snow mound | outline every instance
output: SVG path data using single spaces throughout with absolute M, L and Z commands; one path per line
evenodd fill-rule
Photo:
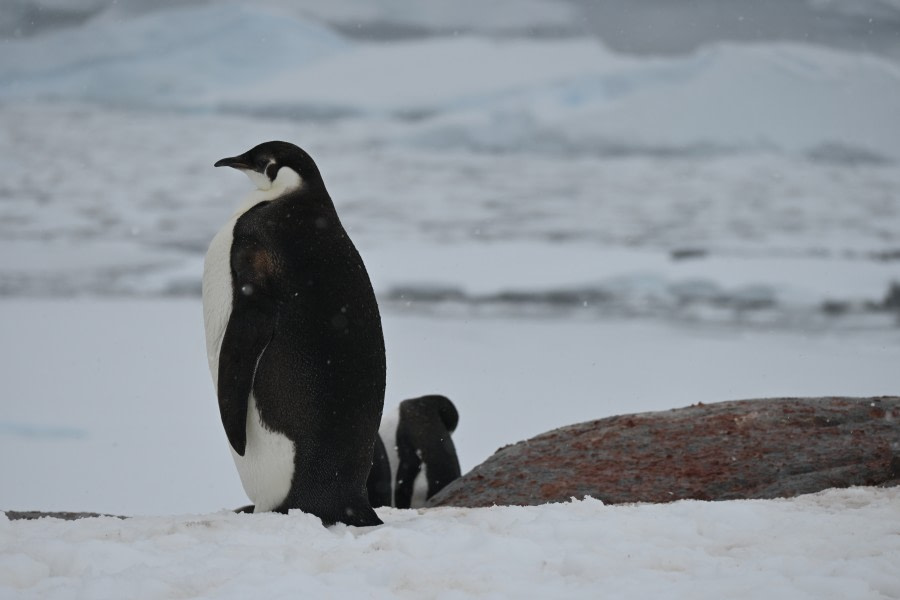
M 900 578 L 894 568 L 900 556 L 900 536 L 884 524 L 894 522 L 900 506 L 900 489 L 856 489 L 830 491 L 787 501 L 681 502 L 664 505 L 606 506 L 593 499 L 554 505 L 476 509 L 382 510 L 385 525 L 371 528 L 322 527 L 316 518 L 296 512 L 288 516 L 219 514 L 175 517 L 97 518 L 71 522 L 48 519 L 11 522 L 0 515 L 0 594 L 24 598 L 68 597 L 115 598 L 201 597 L 242 598 L 264 595 L 269 598 L 365 596 L 370 598 L 571 597 L 759 598 L 764 592 L 767 597 L 837 599 L 900 595 Z M 820 543 L 822 531 L 828 531 L 828 544 Z

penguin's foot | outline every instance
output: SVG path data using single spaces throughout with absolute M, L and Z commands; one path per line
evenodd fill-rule
M 344 517 L 335 520 L 348 525 L 360 527 L 380 525 L 384 523 L 378 516 L 370 505 L 355 507 L 346 507 L 344 510 Z M 326 523 L 323 518 L 323 524 L 329 525 L 334 523 Z
M 254 513 L 255 507 L 255 505 L 248 505 L 236 509 L 232 512 L 238 513 L 236 514 L 249 513 Z
M 290 510 L 299 510 L 305 513 L 318 517 L 325 527 L 340 523 L 359 527 L 379 525 L 384 524 L 369 503 L 367 495 L 363 494 L 359 498 L 341 500 L 333 499 L 329 502 L 316 501 L 309 498 L 288 498 L 279 506 L 275 508 L 273 512 L 288 514 Z

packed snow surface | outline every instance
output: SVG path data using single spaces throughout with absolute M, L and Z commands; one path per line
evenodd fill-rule
M 324 529 L 316 518 L 301 513 L 249 515 L 222 513 L 171 517 L 101 518 L 72 522 L 49 519 L 13 523 L 0 516 L 0 596 L 20 598 L 248 598 L 263 594 L 267 598 L 605 598 L 729 599 L 754 598 L 801 600 L 897 598 L 900 594 L 900 576 L 895 568 L 900 557 L 900 488 L 835 490 L 790 500 L 720 502 L 683 501 L 671 504 L 606 506 L 593 499 L 544 506 L 471 509 L 380 510 L 385 525 L 357 529 L 340 526 Z

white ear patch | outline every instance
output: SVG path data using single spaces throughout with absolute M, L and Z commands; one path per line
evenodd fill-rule
M 253 182 L 256 186 L 257 190 L 252 196 L 253 202 L 259 202 L 268 200 L 272 200 L 299 188 L 303 185 L 303 181 L 300 175 L 293 169 L 283 165 L 279 169 L 275 179 L 271 180 L 263 173 L 252 170 L 242 170 Z
M 254 183 L 258 190 L 265 191 L 269 190 L 272 186 L 272 182 L 264 173 L 249 169 L 241 169 L 241 171 L 247 175 L 250 180 Z

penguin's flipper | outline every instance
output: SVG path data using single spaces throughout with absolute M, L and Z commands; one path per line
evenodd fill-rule
M 246 424 L 249 399 L 260 358 L 272 338 L 277 320 L 277 304 L 270 291 L 268 283 L 272 270 L 273 259 L 267 251 L 254 244 L 241 244 L 239 251 L 233 253 L 232 262 L 235 292 L 233 298 L 232 311 L 224 335 L 220 352 L 218 378 L 218 396 L 221 418 L 229 441 L 234 451 L 243 457 L 246 447 Z
M 220 353 L 218 379 L 218 396 L 221 419 L 231 446 L 239 455 L 244 456 L 246 444 L 246 426 L 249 398 L 253 385 L 257 364 L 263 352 L 271 339 L 275 322 L 275 315 L 246 303 L 236 303 L 225 332 Z

